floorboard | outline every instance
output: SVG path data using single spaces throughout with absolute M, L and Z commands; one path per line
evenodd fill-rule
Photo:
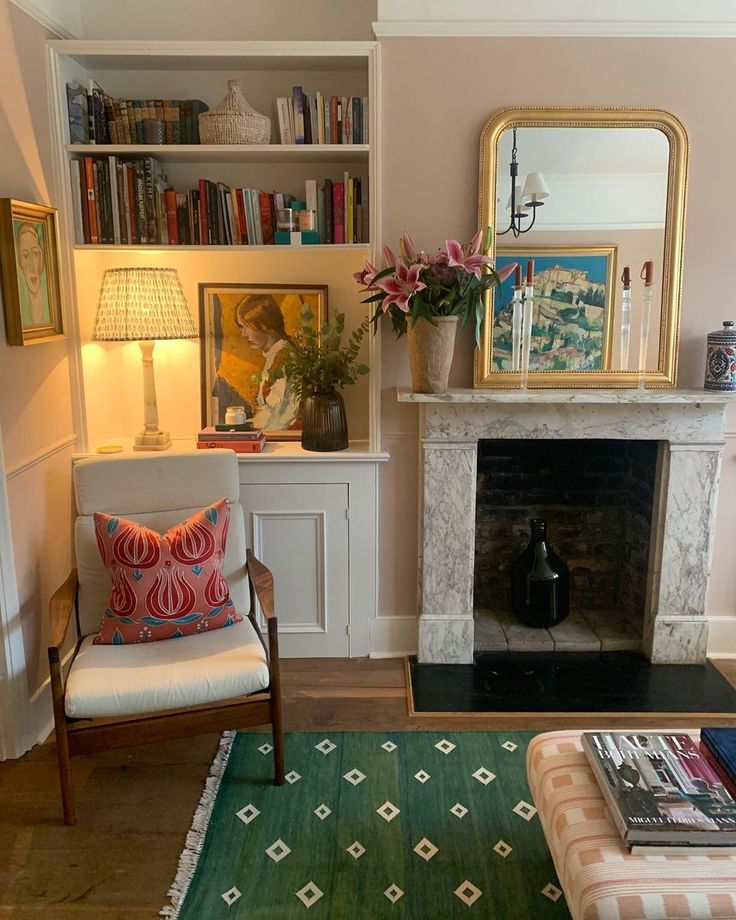
M 61 824 L 54 746 L 48 741 L 18 760 L 0 764 L 0 839 L 4 856 L 0 862 L 0 920 L 155 920 L 163 904 L 218 742 L 216 734 L 75 758 L 73 766 L 79 824 L 68 829 Z M 557 714 L 539 714 L 532 722 L 516 717 L 409 717 L 405 692 L 403 660 L 291 660 L 281 662 L 286 730 L 414 730 L 588 727 L 601 726 L 601 717 L 579 718 Z M 732 684 L 736 685 L 736 661 L 714 662 Z

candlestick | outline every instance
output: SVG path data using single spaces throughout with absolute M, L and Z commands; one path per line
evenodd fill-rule
M 533 317 L 533 261 L 530 260 L 527 267 L 527 283 L 524 290 L 522 339 L 521 344 L 521 388 L 527 390 L 530 359 L 532 323 Z
M 640 336 L 639 369 L 638 387 L 642 390 L 645 386 L 646 376 L 646 367 L 653 295 L 654 260 L 649 260 L 644 263 L 640 276 L 644 281 L 644 289 L 641 328 Z
M 523 312 L 522 295 L 522 290 L 520 281 L 521 269 L 517 264 L 517 271 L 519 278 L 519 284 L 514 286 L 513 291 L 512 314 L 512 371 L 519 371 L 521 364 L 522 312 Z
M 623 286 L 621 324 L 621 370 L 628 370 L 630 339 L 631 292 L 630 287 L 630 270 L 629 266 L 625 266 L 621 278 Z

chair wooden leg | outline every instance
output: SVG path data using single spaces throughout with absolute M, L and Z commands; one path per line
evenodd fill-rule
M 280 695 L 272 692 L 271 703 L 272 738 L 273 740 L 275 773 L 274 784 L 278 786 L 283 785 L 285 780 L 284 753 L 284 744 Z
M 75 803 L 71 769 L 71 762 L 66 722 L 64 692 L 58 648 L 49 648 L 50 673 L 55 729 L 56 748 L 61 790 L 63 820 L 66 825 L 72 825 L 76 823 Z

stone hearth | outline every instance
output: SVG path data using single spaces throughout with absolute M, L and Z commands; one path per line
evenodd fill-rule
M 663 442 L 653 513 L 653 536 L 650 548 L 641 642 L 652 662 L 697 663 L 706 660 L 707 622 L 704 615 L 719 478 L 725 408 L 731 397 L 719 393 L 679 390 L 454 390 L 442 395 L 417 394 L 399 389 L 398 400 L 421 404 L 420 436 L 422 444 L 421 527 L 419 554 L 419 662 L 472 663 L 474 643 L 473 592 L 476 513 L 476 482 L 478 441 L 484 439 L 613 439 Z

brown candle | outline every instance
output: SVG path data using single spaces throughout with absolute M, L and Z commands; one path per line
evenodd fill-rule
M 522 272 L 521 265 L 517 263 L 515 267 L 514 286 L 518 288 L 522 286 Z
M 651 286 L 653 282 L 654 264 L 653 260 L 649 260 L 644 263 L 640 276 L 644 281 L 646 286 Z
M 623 270 L 622 277 L 621 279 L 623 284 L 624 289 L 629 289 L 631 285 L 630 274 L 630 266 L 625 266 Z
M 532 285 L 534 278 L 534 259 L 529 259 L 527 263 L 526 282 L 527 285 Z

